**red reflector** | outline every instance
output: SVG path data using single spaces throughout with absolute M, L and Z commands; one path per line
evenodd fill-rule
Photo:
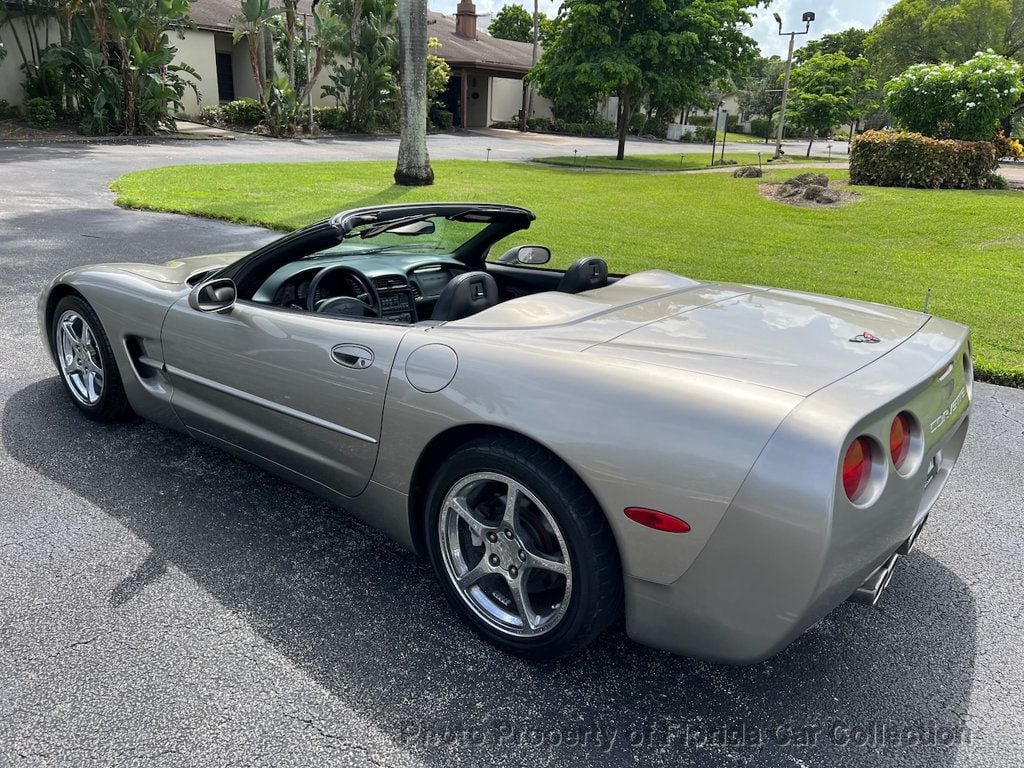
M 686 521 L 659 511 L 638 507 L 632 507 L 624 509 L 624 514 L 630 519 L 646 527 L 661 531 L 675 533 L 685 533 L 691 530 L 690 526 Z
M 850 446 L 844 459 L 842 471 L 844 488 L 847 495 L 851 500 L 855 500 L 863 491 L 869 480 L 871 468 L 871 444 L 865 437 L 859 437 Z
M 894 466 L 899 470 L 906 459 L 910 449 L 911 437 L 911 424 L 910 417 L 904 413 L 900 413 L 893 420 L 890 433 L 890 450 Z

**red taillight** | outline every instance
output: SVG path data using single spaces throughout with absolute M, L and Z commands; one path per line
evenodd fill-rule
M 848 497 L 855 501 L 865 489 L 871 474 L 872 454 L 871 444 L 868 439 L 859 436 L 850 446 L 845 456 L 842 471 L 844 489 Z
M 900 412 L 892 422 L 890 433 L 890 450 L 894 466 L 899 470 L 904 463 L 910 451 L 912 422 L 908 414 Z
M 673 533 L 685 533 L 691 530 L 690 525 L 684 520 L 662 512 L 646 508 L 636 507 L 629 507 L 624 510 L 624 514 L 630 519 L 642 525 L 656 530 Z

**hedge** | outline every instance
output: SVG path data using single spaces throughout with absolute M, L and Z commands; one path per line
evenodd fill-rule
M 1000 188 L 1002 179 L 994 173 L 998 169 L 997 148 L 993 142 L 977 142 L 930 138 L 918 133 L 891 131 L 868 131 L 853 139 L 850 157 L 850 182 L 856 185 L 945 189 L 973 189 Z

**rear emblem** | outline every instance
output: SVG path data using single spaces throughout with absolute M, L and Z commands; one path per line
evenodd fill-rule
M 865 331 L 860 334 L 848 340 L 855 343 L 868 343 L 872 344 L 879 343 L 882 339 L 867 331 Z

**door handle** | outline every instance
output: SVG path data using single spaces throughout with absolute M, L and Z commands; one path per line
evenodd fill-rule
M 369 348 L 356 344 L 340 344 L 333 347 L 331 351 L 331 357 L 334 362 L 343 366 L 359 370 L 367 369 L 373 364 L 374 358 L 374 354 Z

